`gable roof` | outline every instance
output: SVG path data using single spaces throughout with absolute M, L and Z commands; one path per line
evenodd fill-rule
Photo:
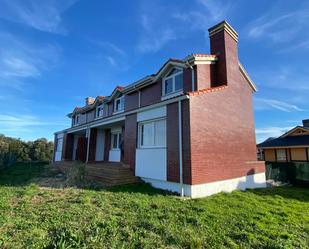
M 217 55 L 205 54 L 200 54 L 196 53 L 188 56 L 183 59 L 176 59 L 172 58 L 165 62 L 159 70 L 154 74 L 149 75 L 137 81 L 130 84 L 125 87 L 121 86 L 117 86 L 113 91 L 111 95 L 107 97 L 97 96 L 93 104 L 82 107 L 75 108 L 73 112 L 68 114 L 68 117 L 72 117 L 74 114 L 84 112 L 96 106 L 98 101 L 97 99 L 98 97 L 102 97 L 104 99 L 100 102 L 108 102 L 112 100 L 114 96 L 118 93 L 129 93 L 137 90 L 141 88 L 152 84 L 156 82 L 165 73 L 173 67 L 178 67 L 185 68 L 192 67 L 192 65 L 205 64 L 211 64 L 215 63 L 218 59 Z M 239 63 L 239 69 L 241 73 L 244 77 L 254 92 L 256 92 L 257 88 L 240 62 Z
M 257 145 L 257 147 L 262 148 L 269 148 L 284 147 L 303 146 L 308 146 L 309 148 L 309 135 L 303 135 L 301 136 L 292 136 L 280 137 L 275 139 L 269 140 L 267 140 Z
M 286 137 L 294 133 L 295 131 L 300 130 L 309 132 L 309 128 L 307 127 L 299 126 L 297 126 L 287 132 L 280 136 L 282 138 Z

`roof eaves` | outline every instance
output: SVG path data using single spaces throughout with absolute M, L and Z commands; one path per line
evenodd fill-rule
M 254 92 L 257 92 L 258 90 L 255 84 L 250 77 L 241 63 L 239 61 L 239 67 L 240 71 L 244 77 L 247 81 Z

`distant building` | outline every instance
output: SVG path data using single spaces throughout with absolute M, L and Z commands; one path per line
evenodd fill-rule
M 308 156 L 309 150 L 309 119 L 303 121 L 303 126 L 297 126 L 281 136 L 277 138 L 272 138 L 265 141 L 257 145 L 259 151 L 262 151 L 263 158 L 262 159 L 268 162 L 290 162 L 294 161 L 301 162 L 308 162 L 309 160 Z

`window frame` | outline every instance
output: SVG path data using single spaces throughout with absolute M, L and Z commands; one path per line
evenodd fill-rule
M 80 123 L 80 114 L 76 114 L 74 117 L 73 122 L 73 126 L 79 125 Z
M 180 70 L 180 71 L 169 76 L 164 77 L 162 81 L 162 97 L 169 96 L 175 94 L 184 92 L 183 91 L 183 85 L 181 89 L 177 90 L 175 90 L 176 81 L 175 80 L 176 76 L 183 74 L 183 68 L 175 67 L 172 68 L 172 69 L 168 71 L 167 75 L 173 70 L 175 69 Z M 172 92 L 168 93 L 165 92 L 166 85 L 165 82 L 170 79 L 172 79 Z
M 142 121 L 138 123 L 138 148 L 141 149 L 161 148 L 167 148 L 167 130 L 166 121 L 166 117 L 161 118 L 155 119 L 150 120 Z M 156 125 L 155 124 L 160 121 L 165 121 L 165 141 L 164 145 L 156 145 L 156 140 L 155 142 L 156 134 L 156 128 L 155 130 Z M 152 145 L 142 145 L 142 126 L 146 124 L 152 124 L 152 136 L 151 141 L 152 139 Z
M 105 106 L 106 105 L 102 104 L 96 107 L 96 119 L 104 117 Z M 97 111 L 101 108 L 102 115 L 100 115 L 100 110 L 99 112 Z
M 116 131 L 118 132 L 112 132 L 111 135 L 111 150 L 118 151 L 121 149 L 120 146 L 121 141 L 120 140 L 122 136 L 122 132 L 120 131 Z M 114 146 L 114 135 L 116 135 L 117 139 L 117 146 L 116 148 L 112 147 Z
M 285 149 L 276 149 L 277 161 L 284 162 L 288 161 L 287 160 L 287 153 Z M 284 152 L 285 157 L 284 157 L 281 155 L 280 156 L 279 158 L 279 152 L 280 150 L 280 154 L 282 152 Z
M 124 104 L 125 106 L 124 99 L 125 101 L 124 96 L 123 94 L 122 96 L 121 96 L 117 98 L 115 98 L 114 103 L 114 112 L 113 112 L 114 114 L 124 112 L 125 107 Z M 121 101 L 122 103 L 122 109 L 118 110 L 116 109 L 117 107 L 117 102 L 119 99 L 120 103 L 119 103 L 121 107 Z

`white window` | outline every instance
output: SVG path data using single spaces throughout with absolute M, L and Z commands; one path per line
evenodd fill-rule
M 120 112 L 124 111 L 124 96 L 122 96 L 120 97 L 116 99 L 115 98 L 114 105 L 114 113 Z
M 139 147 L 142 148 L 162 147 L 166 147 L 166 119 L 158 119 L 160 120 L 155 120 L 144 122 L 139 123 Z
M 78 125 L 80 122 L 80 115 L 78 114 L 74 117 L 73 121 L 73 125 Z
M 111 147 L 113 150 L 117 150 L 120 149 L 122 140 L 121 132 L 116 132 L 118 133 L 112 133 L 111 136 Z
M 173 93 L 182 91 L 183 89 L 183 70 L 181 69 L 175 68 L 171 70 L 163 80 L 163 85 L 162 89 L 163 89 L 162 95 L 168 95 Z
M 277 155 L 277 161 L 285 161 L 287 160 L 286 151 L 285 149 L 279 149 L 276 151 Z
M 96 116 L 97 118 L 102 117 L 103 117 L 104 113 L 104 107 L 105 106 L 101 105 L 97 107 L 96 110 Z
M 62 151 L 63 142 L 63 138 L 58 138 L 57 141 L 56 151 L 59 151 L 57 152 Z

